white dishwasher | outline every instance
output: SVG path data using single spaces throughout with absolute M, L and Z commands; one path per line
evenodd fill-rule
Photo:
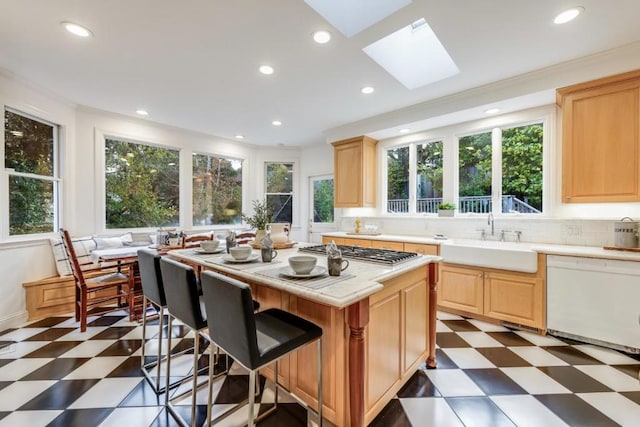
M 547 255 L 547 329 L 551 334 L 602 345 L 634 353 L 640 353 L 640 262 L 552 255 Z

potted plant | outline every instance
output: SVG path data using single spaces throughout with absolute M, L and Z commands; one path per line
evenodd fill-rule
M 252 216 L 242 213 L 242 219 L 254 229 L 256 230 L 256 235 L 255 242 L 259 242 L 264 236 L 266 232 L 265 230 L 266 224 L 271 221 L 272 214 L 269 209 L 266 200 L 262 201 L 258 200 L 252 200 L 253 212 Z
M 437 205 L 438 212 L 438 216 L 441 217 L 453 217 L 456 207 L 456 205 L 452 203 L 448 202 L 443 202 Z

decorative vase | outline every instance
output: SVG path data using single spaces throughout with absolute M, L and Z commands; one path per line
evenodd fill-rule
M 455 210 L 438 209 L 438 217 L 453 217 L 455 212 Z
M 266 235 L 266 230 L 264 229 L 260 229 L 256 231 L 255 243 L 256 245 L 260 245 L 261 241 Z

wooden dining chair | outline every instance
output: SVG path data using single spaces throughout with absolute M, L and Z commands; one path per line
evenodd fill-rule
M 185 235 L 182 242 L 182 248 L 189 248 L 200 247 L 199 243 L 202 241 L 213 240 L 214 236 L 213 231 L 209 234 L 196 234 L 189 236 Z
M 126 263 L 113 267 L 105 268 L 88 263 L 82 264 L 78 261 L 73 243 L 68 230 L 60 229 L 63 244 L 70 263 L 75 282 L 75 319 L 80 322 L 81 332 L 85 332 L 87 327 L 87 318 L 88 310 L 96 308 L 91 312 L 102 313 L 120 309 L 123 298 L 129 305 L 131 302 L 130 293 L 133 288 L 133 263 Z M 85 277 L 86 273 L 92 273 L 90 278 Z M 98 271 L 106 274 L 99 275 Z

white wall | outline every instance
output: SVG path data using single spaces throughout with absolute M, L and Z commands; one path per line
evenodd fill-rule
M 300 229 L 295 239 L 297 241 L 310 241 L 309 236 L 309 225 L 311 202 L 312 195 L 309 190 L 310 186 L 310 178 L 324 175 L 333 174 L 333 147 L 328 144 L 321 143 L 316 145 L 305 147 L 301 150 L 300 173 L 300 180 L 303 191 L 301 193 L 301 212 L 303 220 L 300 225 Z M 337 209 L 336 216 L 340 215 L 340 209 Z
M 55 275 L 55 268 L 48 239 L 39 238 L 10 238 L 0 242 L 0 296 L 0 330 L 19 325 L 26 320 L 26 307 L 22 283 Z M 75 106 L 64 100 L 18 80 L 8 73 L 0 72 L 0 105 L 9 107 L 60 125 L 60 143 L 66 154 L 62 160 L 62 173 L 66 174 L 72 169 L 75 157 L 73 151 L 66 149 L 73 146 L 75 141 Z M 62 208 L 63 212 L 72 211 L 72 203 L 65 198 Z M 8 228 L 8 220 L 3 212 L 0 227 Z M 5 175 L 0 173 L 0 185 L 8 189 Z M 0 205 L 8 206 L 8 195 L 0 193 L 5 195 Z M 1 143 L 0 150 L 4 150 L 4 143 Z M 4 108 L 2 114 L 4 118 Z

